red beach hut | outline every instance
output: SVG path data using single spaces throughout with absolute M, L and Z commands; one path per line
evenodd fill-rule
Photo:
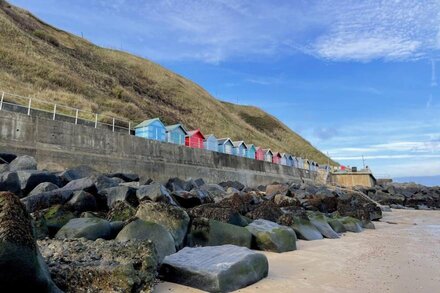
M 264 156 L 265 152 L 264 152 L 263 148 L 259 147 L 256 147 L 255 158 L 256 160 L 260 160 L 262 161 L 264 160 Z
M 188 131 L 188 135 L 185 138 L 185 145 L 192 148 L 198 148 L 203 149 L 204 147 L 204 141 L 205 137 L 204 136 L 201 132 L 200 129 L 196 129 L 198 130 Z
M 273 158 L 272 162 L 276 164 L 280 164 L 281 162 L 282 155 L 278 152 L 275 152 L 273 156 Z

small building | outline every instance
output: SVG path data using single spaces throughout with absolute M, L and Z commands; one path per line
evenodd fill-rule
M 255 158 L 257 160 L 259 160 L 264 161 L 265 159 L 265 153 L 263 149 L 264 148 L 258 147 L 256 147 Z
M 135 127 L 135 136 L 142 137 L 148 139 L 160 141 L 166 141 L 166 130 L 165 125 L 161 122 L 159 118 L 156 118 L 152 119 L 146 120 L 136 126 Z
M 197 130 L 188 131 L 188 133 L 186 137 L 185 138 L 185 145 L 192 148 L 196 148 L 203 149 L 204 147 L 204 140 L 205 138 L 200 129 L 195 129 Z
M 167 142 L 175 144 L 184 145 L 185 145 L 185 138 L 188 133 L 182 124 L 176 124 L 174 125 L 166 126 L 166 132 Z
M 286 153 L 280 153 L 281 157 L 280 162 L 281 165 L 283 165 L 287 166 L 288 164 L 288 158 Z
M 254 159 L 255 159 L 256 153 L 256 149 L 255 145 L 251 144 L 248 145 L 247 154 L 247 158 Z
M 304 165 L 303 164 L 303 169 L 308 170 L 310 170 L 310 161 L 307 159 L 305 159 L 303 163 Z
M 217 139 L 217 142 L 218 152 L 232 155 L 233 153 L 233 144 L 231 139 L 229 138 L 220 138 L 222 139 Z
M 288 154 L 287 155 L 287 166 L 294 167 L 294 157 L 292 155 Z
M 244 142 L 245 141 L 232 141 L 233 145 L 234 155 L 242 157 L 246 157 L 247 155 L 247 151 L 248 147 L 247 146 Z
M 272 162 L 275 164 L 280 164 L 281 162 L 281 153 L 277 152 L 275 152 L 274 154 L 273 152 L 273 157 Z
M 218 151 L 217 138 L 212 134 L 208 134 L 210 135 L 206 135 L 204 141 L 204 147 L 205 149 L 217 152 Z
M 264 153 L 264 160 L 268 162 L 272 162 L 273 160 L 273 152 L 269 149 L 263 149 Z
M 297 168 L 302 169 L 304 169 L 304 159 L 300 157 L 297 157 Z

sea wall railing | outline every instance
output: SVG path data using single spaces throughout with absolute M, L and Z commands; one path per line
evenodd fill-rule
M 8 110 L 23 113 L 29 115 L 29 116 L 37 112 L 53 120 L 58 120 L 99 128 L 103 127 L 111 129 L 113 132 L 118 131 L 125 131 L 132 135 L 133 127 L 136 125 L 135 122 L 108 115 L 95 113 L 57 103 L 47 101 L 32 97 L 26 97 L 2 91 L 0 93 L 0 110 Z

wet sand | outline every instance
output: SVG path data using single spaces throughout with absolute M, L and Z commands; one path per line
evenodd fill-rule
M 255 284 L 241 290 L 237 292 L 389 292 L 440 292 L 440 211 L 393 210 L 392 212 L 384 212 L 384 216 L 381 222 L 375 222 L 376 230 L 366 230 L 361 233 L 346 233 L 340 239 L 332 240 L 327 239 L 315 241 L 298 241 L 299 250 L 283 254 L 265 253 L 269 261 L 269 276 Z M 155 292 L 203 292 L 195 289 L 166 282 L 157 285 Z

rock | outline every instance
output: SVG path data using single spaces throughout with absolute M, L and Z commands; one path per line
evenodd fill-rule
M 279 194 L 289 196 L 291 196 L 291 193 L 287 184 L 272 184 L 266 186 L 266 197 L 270 199 L 276 195 Z
M 50 272 L 55 282 L 60 288 L 66 292 L 131 292 L 135 293 L 146 292 L 152 292 L 155 281 L 157 262 L 153 244 L 148 241 L 128 241 L 123 243 L 113 240 L 104 241 L 99 239 L 95 241 L 91 241 L 84 239 L 71 239 L 67 240 L 49 240 L 39 241 L 42 253 L 49 265 Z M 28 292 L 36 292 L 32 290 Z
M 362 232 L 363 230 L 361 221 L 355 218 L 351 217 L 343 217 L 339 219 L 340 221 L 344 226 L 347 231 L 357 233 Z
M 159 183 L 151 183 L 150 185 L 146 185 L 140 186 L 138 190 L 136 191 L 136 195 L 139 201 L 150 200 L 156 202 L 163 202 L 175 205 L 177 205 L 174 200 L 170 195 L 168 191 L 164 186 Z
M 242 191 L 245 187 L 246 186 L 237 181 L 225 181 L 227 182 L 222 182 L 218 184 L 224 189 L 231 188 L 229 187 L 236 189 L 234 190 Z
M 66 184 L 61 190 L 66 190 L 73 191 L 82 190 L 96 195 L 97 191 L 95 184 L 95 178 L 96 177 L 92 176 L 90 177 L 82 178 L 73 180 Z
M 85 238 L 89 240 L 95 240 L 99 238 L 105 239 L 109 239 L 112 231 L 111 226 L 109 222 L 103 219 L 95 218 L 76 218 L 71 220 L 59 230 L 55 236 L 56 239 L 60 239 Z
M 250 232 L 251 232 L 253 240 L 252 247 L 262 250 L 267 251 L 278 252 L 278 253 L 296 250 L 296 235 L 293 229 L 286 226 L 282 226 L 270 221 L 260 219 L 254 221 L 245 228 Z
M 381 205 L 380 208 L 382 211 L 383 212 L 391 212 L 392 211 L 390 207 L 391 206 L 385 206 Z
M 63 183 L 63 185 L 65 185 L 70 182 L 76 180 L 88 177 L 92 177 L 98 173 L 92 168 L 91 167 L 82 165 L 75 168 L 69 169 L 60 173 L 59 174 L 59 178 L 60 177 Z
M 171 234 L 162 226 L 158 224 L 150 222 L 146 222 L 139 219 L 132 222 L 125 226 L 117 236 L 116 240 L 120 241 L 137 240 L 149 240 L 153 242 L 155 246 L 157 253 L 159 263 L 164 259 L 164 257 L 172 254 L 176 252 L 174 240 Z
M 166 257 L 160 269 L 160 274 L 164 280 L 196 288 L 210 292 L 230 292 L 250 285 L 266 277 L 268 273 L 268 262 L 266 257 L 262 254 L 254 252 L 246 248 L 229 245 L 205 247 L 190 248 L 186 247 L 177 253 Z
M 279 217 L 278 223 L 282 225 L 288 226 L 294 229 L 298 238 L 305 240 L 318 240 L 323 239 L 323 236 L 315 226 L 313 225 L 305 214 L 296 214 L 298 215 L 290 214 L 286 214 Z
M 8 191 L 13 193 L 17 195 L 19 195 L 21 191 L 21 187 L 20 183 L 19 178 L 16 172 L 5 172 L 0 174 L 0 191 Z
M 227 198 L 233 195 L 240 195 L 240 191 L 239 190 L 232 187 L 228 187 L 226 188 Z
M 11 162 L 17 158 L 18 157 L 14 154 L 8 153 L 0 153 L 0 164 L 7 163 L 5 164 L 10 164 Z
M 137 174 L 131 173 L 123 173 L 119 172 L 121 173 L 114 173 L 106 174 L 107 177 L 114 178 L 114 177 L 119 178 L 126 182 L 132 182 L 139 181 L 139 177 Z
M 44 212 L 42 211 L 37 211 L 37 212 L 30 214 L 32 218 L 33 233 L 36 240 L 45 239 L 46 237 L 50 237 L 49 230 L 46 223 L 46 219 L 44 217 Z
M 227 194 L 224 189 L 220 185 L 214 184 L 205 184 L 199 188 L 200 190 L 208 192 L 209 195 L 214 201 L 216 203 L 227 197 Z
M 222 206 L 218 204 L 206 204 L 199 206 L 189 210 L 188 211 L 191 218 L 206 218 L 215 220 L 243 227 L 247 226 L 252 220 L 246 220 L 247 218 L 243 216 L 237 211 L 233 208 L 226 206 Z
M 147 222 L 153 222 L 157 224 L 161 225 L 167 229 L 173 237 L 176 248 L 182 247 L 184 239 L 188 230 L 188 226 L 190 221 L 190 218 L 184 209 L 166 204 L 162 203 L 148 202 L 143 202 L 139 207 L 136 214 L 136 217 Z
M 315 213 L 311 212 L 313 213 L 308 213 L 308 217 L 310 221 L 325 238 L 334 239 L 340 238 L 339 237 L 338 233 L 334 231 L 327 221 L 325 216 L 319 213 Z
M 97 204 L 95 196 L 87 192 L 80 190 L 81 191 L 76 191 L 74 192 L 72 197 L 71 198 L 66 204 L 69 208 L 75 211 L 80 213 L 88 211 L 95 211 L 97 208 Z
M 51 191 L 59 188 L 59 186 L 51 182 L 44 182 L 39 184 L 27 195 L 34 195 L 39 194 L 45 192 Z
M 280 208 L 277 206 L 271 201 L 266 201 L 257 206 L 257 207 L 250 212 L 246 214 L 247 217 L 254 220 L 260 219 L 264 219 L 269 221 L 276 222 L 281 215 L 283 214 Z
M 98 194 L 102 194 L 102 191 L 105 189 L 113 187 L 116 187 L 122 182 L 117 179 L 119 178 L 110 178 L 106 176 L 102 175 L 98 175 L 95 179 L 94 184 L 96 188 Z
M 416 209 L 421 210 L 430 210 L 432 209 L 427 206 L 423 204 L 421 205 L 417 205 Z
M 251 248 L 252 234 L 245 228 L 204 218 L 197 218 L 192 221 L 190 231 L 187 237 L 188 246 L 213 246 L 226 244 L 230 244 Z
M 36 159 L 30 156 L 25 155 L 23 156 L 19 156 L 11 162 L 10 162 L 9 166 L 9 170 L 13 172 L 15 171 L 30 170 L 37 170 L 37 164 Z
M 340 190 L 337 200 L 337 209 L 338 213 L 342 216 L 348 216 L 356 218 L 362 220 L 379 220 L 382 216 L 382 212 L 379 206 L 367 196 L 360 192 L 352 190 Z
M 65 225 L 71 220 L 75 218 L 75 216 L 72 212 L 68 210 L 63 206 L 59 205 L 55 205 L 44 211 L 43 216 L 50 235 L 52 237 Z
M 141 185 L 139 181 L 134 181 L 132 182 L 124 182 L 119 184 L 119 186 L 126 186 L 134 189 L 138 189 Z
M 381 190 L 377 190 L 374 194 L 370 193 L 369 194 L 372 199 L 376 201 L 380 204 L 385 205 L 396 204 L 403 205 L 406 198 L 402 195 L 396 195 L 395 192 L 392 194 L 385 192 Z M 392 187 L 392 190 L 394 190 L 394 187 Z M 391 188 L 391 187 L 392 186 L 388 187 Z
M 198 189 L 193 189 L 189 192 L 184 190 L 174 191 L 172 195 L 178 203 L 181 206 L 185 208 L 192 208 L 201 204 L 206 203 L 213 202 L 206 191 L 202 191 Z
M 60 179 L 55 175 L 49 172 L 45 171 L 32 170 L 30 171 L 18 171 L 17 174 L 20 180 L 21 189 L 23 194 L 27 194 L 31 191 L 38 185 L 41 183 L 48 182 L 52 183 L 56 185 L 60 184 Z
M 3 165 L 0 161 L 0 174 L 6 172 L 10 171 L 9 170 L 9 166 L 8 164 L 4 164 L 3 162 Z
M 125 222 L 121 221 L 112 221 L 114 222 L 110 222 L 111 230 L 111 234 L 110 238 L 112 239 L 116 238 L 120 231 L 124 228 L 125 224 Z
M 127 221 L 134 217 L 136 213 L 136 209 L 135 209 L 130 205 L 127 202 L 117 201 L 112 207 L 108 213 L 107 215 L 107 219 L 111 221 Z
M 110 209 L 117 201 L 124 201 L 128 203 L 133 207 L 137 207 L 139 203 L 138 199 L 136 195 L 136 190 L 132 188 L 125 186 L 115 186 L 117 187 L 113 187 L 102 190 L 100 194 L 106 197 L 107 201 L 107 205 Z
M 375 229 L 375 224 L 374 226 L 373 222 L 369 221 L 362 221 L 362 228 L 367 229 Z
M 299 201 L 295 198 L 289 197 L 285 195 L 280 194 L 276 194 L 278 195 L 273 196 L 273 202 L 279 207 L 286 207 L 295 206 L 299 207 L 300 205 Z
M 392 205 L 391 203 L 390 208 L 395 209 L 406 209 L 406 207 L 401 205 L 393 204 Z
M 347 230 L 341 222 L 341 221 L 335 218 L 327 218 L 327 221 L 328 223 L 336 233 L 343 233 L 347 232 Z
M 61 292 L 53 282 L 47 268 L 46 264 L 41 256 L 34 238 L 31 222 L 31 218 L 17 196 L 9 192 L 0 192 L 0 282 L 2 290 L 18 292 Z

